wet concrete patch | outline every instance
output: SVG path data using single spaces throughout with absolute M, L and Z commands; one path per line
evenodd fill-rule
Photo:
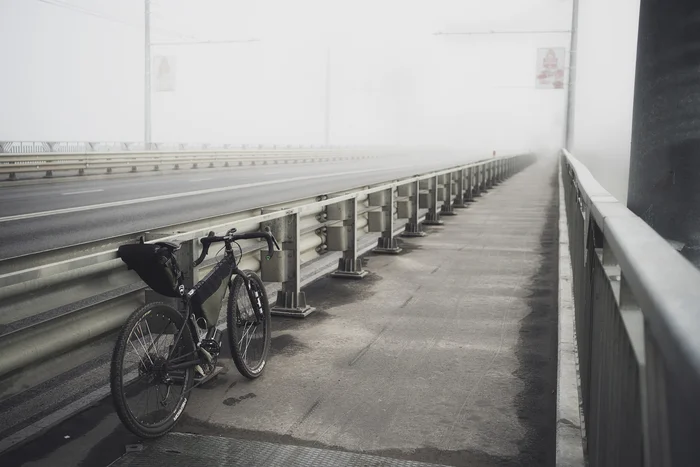
M 288 333 L 283 334 L 278 334 L 271 338 L 271 349 L 274 355 L 283 355 L 290 356 L 295 355 L 309 348 L 293 335 Z
M 319 280 L 305 288 L 307 302 L 312 306 L 316 307 L 318 311 L 322 310 L 329 312 L 332 308 L 371 298 L 375 293 L 374 289 L 383 277 L 370 271 L 369 274 L 360 280 L 341 279 L 326 277 Z
M 527 429 L 527 434 L 518 444 L 519 454 L 517 459 L 518 465 L 554 466 L 555 462 L 555 441 L 557 350 L 557 302 L 558 246 L 556 241 L 558 229 L 558 187 L 556 171 L 552 177 L 554 189 L 547 211 L 545 227 L 540 237 L 540 266 L 528 285 L 531 292 L 527 300 L 530 312 L 521 322 L 516 350 L 519 366 L 515 374 L 525 385 L 516 397 L 516 406 L 518 418 Z
M 234 406 L 245 400 L 250 399 L 256 398 L 258 396 L 254 393 L 249 393 L 238 397 L 232 397 L 225 399 L 222 403 L 227 406 Z

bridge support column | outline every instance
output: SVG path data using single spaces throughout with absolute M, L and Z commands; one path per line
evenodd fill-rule
M 700 4 L 695 0 L 669 0 L 665 2 L 641 0 L 633 115 L 632 138 L 627 206 L 667 240 L 672 241 L 688 260 L 700 268 L 700 98 L 700 71 L 696 52 L 700 46 Z
M 330 277 L 339 278 L 361 279 L 369 273 L 362 269 L 361 259 L 357 255 L 357 198 L 354 197 L 348 200 L 342 201 L 336 204 L 332 204 L 327 207 L 327 220 L 342 220 L 344 224 L 337 226 L 331 226 L 327 227 L 327 245 L 329 251 L 343 251 L 343 256 L 339 261 L 338 269 L 332 273 Z
M 427 200 L 426 204 L 429 210 L 423 225 L 443 225 L 444 223 L 440 218 L 440 214 L 438 206 L 439 202 L 438 200 L 439 192 L 439 177 L 437 176 L 426 180 L 429 184 L 429 190 L 425 197 Z
M 426 235 L 422 228 L 422 225 L 419 221 L 420 199 L 420 181 L 416 181 L 399 187 L 399 193 L 403 196 L 410 196 L 409 206 L 411 211 L 409 221 L 405 226 L 405 230 L 401 235 L 405 237 L 422 237 Z
M 267 252 L 261 251 L 261 277 L 264 282 L 282 282 L 281 290 L 277 294 L 275 303 L 271 308 L 271 314 L 279 316 L 303 318 L 315 310 L 306 303 L 305 293 L 301 291 L 300 252 L 300 213 L 294 213 L 265 223 L 263 227 L 269 226 L 276 238 L 280 241 L 281 251 L 274 251 L 271 259 L 267 261 L 263 258 Z
M 370 206 L 382 206 L 382 211 L 378 212 L 370 213 L 370 216 L 375 215 L 379 215 L 383 221 L 379 225 L 382 235 L 378 240 L 377 247 L 372 250 L 374 253 L 387 254 L 398 254 L 401 250 L 396 241 L 394 234 L 394 206 L 395 202 L 394 187 L 384 191 L 370 194 L 369 199 Z M 373 227 L 372 217 L 369 218 L 370 230 L 374 232 Z

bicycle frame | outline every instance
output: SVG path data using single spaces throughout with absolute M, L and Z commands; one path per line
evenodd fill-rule
M 185 319 L 185 324 L 179 331 L 173 343 L 167 359 L 168 363 L 167 370 L 170 371 L 186 369 L 200 364 L 205 363 L 200 355 L 202 341 L 197 330 L 198 324 L 191 307 L 188 295 L 189 289 L 183 296 L 182 300 L 184 309 L 186 310 Z M 233 294 L 232 283 L 234 276 L 240 276 L 243 281 L 250 301 L 253 306 L 257 324 L 265 318 L 262 315 L 262 304 L 259 297 L 255 296 L 250 284 L 251 282 L 245 273 L 238 268 L 234 261 L 229 280 L 229 294 Z M 198 354 L 197 358 L 184 362 L 171 365 L 172 352 L 176 349 L 185 328 L 188 328 L 194 342 L 195 347 L 195 351 L 187 355 L 176 358 L 175 361 L 193 354 Z M 230 242 L 226 242 L 225 249 L 225 254 L 232 256 L 234 253 Z M 217 325 L 215 324 L 208 326 L 207 335 Z

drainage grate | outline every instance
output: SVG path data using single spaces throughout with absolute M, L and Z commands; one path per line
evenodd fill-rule
M 143 450 L 129 452 L 112 464 L 112 467 L 160 467 L 197 466 L 216 467 L 220 466 L 273 467 L 332 466 L 355 467 L 442 467 L 437 465 L 348 452 L 254 441 L 176 433 L 171 433 L 158 440 L 145 443 Z

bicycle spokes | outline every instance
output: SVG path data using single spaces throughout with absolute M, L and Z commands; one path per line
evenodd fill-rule
M 145 316 L 136 323 L 127 339 L 128 344 L 122 365 L 124 373 L 128 373 L 132 377 L 124 381 L 126 402 L 129 410 L 138 421 L 147 426 L 158 424 L 170 417 L 178 402 L 182 391 L 182 371 L 168 371 L 168 357 L 172 350 L 173 359 L 183 355 L 182 338 L 176 345 L 177 328 L 170 319 L 158 320 L 162 318 L 156 314 Z M 152 318 L 153 323 L 148 323 Z M 152 326 L 154 322 L 158 326 Z

